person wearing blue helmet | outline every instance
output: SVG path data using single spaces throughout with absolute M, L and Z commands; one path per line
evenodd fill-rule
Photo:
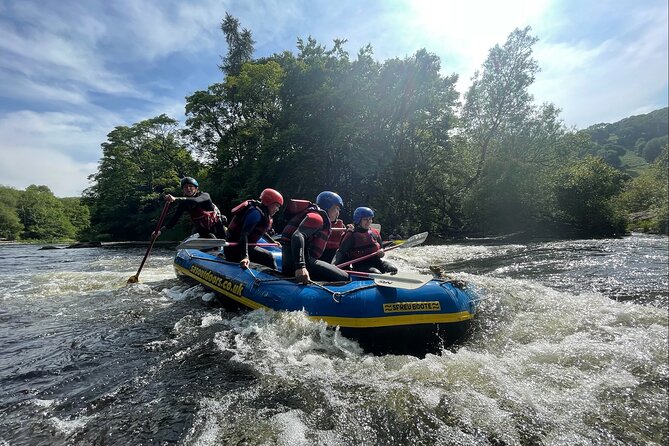
M 369 256 L 367 259 L 354 263 L 350 265 L 351 269 L 362 272 L 379 273 L 389 273 L 393 274 L 397 273 L 397 267 L 382 259 L 385 254 L 382 248 L 382 241 L 380 233 L 375 229 L 371 227 L 374 214 L 373 210 L 368 207 L 359 207 L 355 209 L 353 216 L 354 226 L 353 231 L 347 231 L 342 238 L 339 249 L 338 249 L 332 262 L 336 265 L 364 257 Z
M 178 203 L 171 218 L 157 231 L 152 234 L 156 237 L 160 235 L 163 231 L 174 227 L 181 217 L 184 212 L 188 212 L 194 225 L 193 233 L 197 232 L 201 238 L 226 238 L 226 230 L 225 225 L 227 221 L 226 217 L 220 213 L 219 209 L 213 202 L 209 194 L 205 192 L 200 192 L 198 181 L 191 177 L 183 177 L 180 182 L 184 197 L 176 197 L 170 194 L 164 196 L 165 201 L 169 203 Z
M 340 196 L 334 192 L 328 191 L 323 191 L 317 197 L 315 204 L 302 200 L 290 200 L 294 203 L 299 202 L 304 204 L 294 212 L 287 208 L 288 221 L 279 240 L 282 246 L 282 274 L 296 277 L 298 283 L 307 283 L 311 280 L 332 281 L 349 281 L 348 274 L 330 263 L 320 260 L 332 230 L 332 222 L 336 221 L 343 206 L 343 202 Z

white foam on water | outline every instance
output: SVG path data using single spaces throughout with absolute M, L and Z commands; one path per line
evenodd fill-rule
M 181 301 L 197 299 L 203 299 L 203 296 L 214 293 L 207 293 L 202 285 L 191 285 L 180 283 L 170 288 L 162 289 L 161 293 L 173 301 Z
M 66 435 L 70 435 L 76 431 L 84 429 L 88 422 L 95 418 L 94 416 L 81 416 L 71 420 L 65 420 L 55 417 L 50 418 L 50 421 L 55 428 Z
M 53 405 L 56 401 L 56 400 L 35 399 L 34 399 L 30 401 L 35 405 L 39 407 L 47 408 Z
M 476 245 L 472 246 L 468 245 L 450 245 L 446 246 L 434 245 L 427 245 L 414 247 L 406 249 L 396 249 L 387 253 L 388 260 L 397 263 L 398 267 L 401 265 L 400 270 L 405 270 L 405 268 L 426 269 L 435 264 L 446 264 L 476 259 L 494 258 L 518 252 L 525 248 L 524 245 L 520 245 L 510 244 L 511 245 L 494 246 Z
M 215 314 L 217 315 L 211 315 L 203 317 L 201 323 L 201 327 L 208 327 L 218 325 L 222 323 L 222 318 L 220 314 Z
M 195 416 L 195 420 L 188 434 L 184 444 L 192 444 L 202 446 L 213 446 L 222 444 L 219 439 L 222 429 L 221 425 L 216 414 L 230 413 L 229 404 L 223 401 L 207 398 L 200 401 L 200 408 Z M 230 402 L 231 398 L 226 401 Z
M 342 421 L 327 435 L 311 428 L 307 420 L 313 415 L 296 411 L 278 418 L 279 439 L 291 439 L 298 444 L 305 438 L 335 438 L 347 429 L 360 430 L 359 435 L 364 436 L 366 419 L 356 420 L 355 412 L 372 405 L 421 414 L 448 413 L 447 419 L 457 420 L 455 425 L 446 425 L 442 418 L 432 420 L 434 429 L 448 433 L 455 442 L 475 445 L 479 439 L 472 432 L 485 431 L 489 437 L 508 444 L 520 444 L 529 440 L 550 444 L 590 444 L 603 441 L 598 423 L 615 424 L 619 409 L 610 399 L 644 392 L 644 383 L 666 380 L 669 375 L 666 359 L 668 325 L 666 312 L 658 308 L 616 302 L 598 293 L 571 294 L 554 290 L 531 281 L 460 274 L 456 277 L 477 285 L 482 299 L 472 335 L 456 352 L 446 351 L 420 359 L 410 356 L 373 356 L 365 354 L 356 343 L 345 338 L 322 322 L 315 322 L 301 312 L 285 313 L 260 310 L 240 315 L 224 322 L 225 329 L 214 336 L 219 349 L 231 353 L 230 360 L 245 364 L 259 374 L 260 381 L 293 383 L 297 381 L 321 390 L 325 399 L 322 404 L 341 415 Z M 644 404 L 658 407 L 660 420 L 667 414 L 661 408 L 666 401 L 666 393 L 644 396 Z M 363 393 L 351 392 L 351 388 L 359 388 Z M 631 415 L 628 422 L 639 423 Z
M 274 423 L 279 433 L 277 441 L 277 445 L 294 446 L 308 446 L 312 443 L 307 438 L 306 434 L 309 430 L 308 428 L 302 420 L 303 412 L 299 410 L 289 410 L 289 411 L 278 414 L 273 417 L 271 421 Z
M 216 337 L 215 341 L 221 350 L 233 352 L 232 360 L 254 365 L 263 373 L 272 374 L 293 373 L 286 369 L 286 365 L 306 371 L 316 370 L 320 373 L 333 372 L 330 356 L 341 357 L 357 356 L 364 354 L 356 342 L 343 337 L 338 331 L 328 327 L 325 322 L 312 320 L 303 312 L 279 312 L 263 310 L 258 310 L 235 317 L 229 321 L 231 334 L 227 333 Z

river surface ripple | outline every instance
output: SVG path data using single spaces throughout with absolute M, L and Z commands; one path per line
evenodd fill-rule
M 363 353 L 356 343 L 298 313 L 230 312 L 207 305 L 213 294 L 177 280 L 171 265 L 173 252 L 159 249 L 150 256 L 137 284 L 125 285 L 141 260 L 144 249 L 113 249 L 39 250 L 36 246 L 0 244 L 0 446 L 31 445 L 142 445 L 165 444 L 206 445 L 663 445 L 668 443 L 668 301 L 667 237 L 635 234 L 628 238 L 511 244 L 482 240 L 395 250 L 387 256 L 403 270 L 433 271 L 469 282 L 482 298 L 474 329 L 465 342 L 455 348 L 420 359 L 410 356 L 374 356 Z

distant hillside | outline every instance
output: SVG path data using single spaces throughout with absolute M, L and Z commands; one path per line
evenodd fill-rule
M 667 145 L 669 132 L 669 108 L 665 107 L 643 115 L 632 116 L 613 123 L 594 124 L 583 131 L 590 135 L 595 146 L 589 149 L 588 153 L 600 156 L 613 166 L 625 171 L 634 176 L 647 167 L 648 163 L 652 163 L 661 152 L 663 147 Z
M 588 127 L 585 131 L 590 134 L 594 142 L 602 146 L 611 143 L 619 145 L 628 150 L 634 151 L 638 140 L 642 139 L 647 142 L 654 138 L 667 136 L 669 132 L 669 108 L 665 107 L 643 115 L 632 116 L 611 124 L 601 123 Z

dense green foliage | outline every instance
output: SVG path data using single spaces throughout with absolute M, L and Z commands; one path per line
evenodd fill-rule
M 11 240 L 38 240 L 47 241 L 72 240 L 85 235 L 89 225 L 89 212 L 87 207 L 81 203 L 81 199 L 76 197 L 66 198 L 56 198 L 47 186 L 30 185 L 24 192 L 11 188 L 0 186 L 0 238 Z
M 102 144 L 103 157 L 99 165 L 98 172 L 90 177 L 94 184 L 84 192 L 84 201 L 90 207 L 92 235 L 102 240 L 134 240 L 147 238 L 153 228 L 155 218 L 160 212 L 163 205 L 160 200 L 161 192 L 179 192 L 179 178 L 187 175 L 198 176 L 200 166 L 193 159 L 180 140 L 177 122 L 164 115 L 137 123 L 130 127 L 119 126 L 109 133 L 107 142 Z
M 631 213 L 632 221 L 632 229 L 660 233 L 669 233 L 668 225 L 669 215 L 669 173 L 668 150 L 666 145 L 652 166 L 627 184 L 624 193 L 619 197 L 622 208 Z
M 631 156 L 641 172 L 646 158 L 656 159 L 657 143 L 662 144 L 662 118 L 666 136 L 666 109 L 649 117 L 633 117 L 618 126 L 602 124 L 580 132 L 568 131 L 559 118 L 559 110 L 550 104 L 536 105 L 528 91 L 539 68 L 531 53 L 536 40 L 527 29 L 513 31 L 504 45 L 493 47 L 460 105 L 455 87 L 457 74 L 443 75 L 440 58 L 423 49 L 408 57 L 375 61 L 371 46 L 360 49 L 353 59 L 344 48 L 345 40 L 335 40 L 331 49 L 311 39 L 298 39 L 296 54 L 289 51 L 254 60 L 252 34 L 228 14 L 221 25 L 229 49 L 220 66 L 224 79 L 187 97 L 185 127 L 165 115 L 113 130 L 102 145 L 103 157 L 83 200 L 90 208 L 90 234 L 100 239 L 144 239 L 149 235 L 162 206 L 161 193 L 178 193 L 178 178 L 188 175 L 198 178 L 202 190 L 209 192 L 224 213 L 245 198 L 256 197 L 264 187 L 278 188 L 286 198 L 314 199 L 321 190 L 335 190 L 345 199 L 343 218 L 349 222 L 355 206 L 372 206 L 386 233 L 408 234 L 424 230 L 448 235 L 517 233 L 558 236 L 607 236 L 624 233 L 627 214 L 651 207 L 666 218 L 666 191 L 655 168 L 633 180 L 624 171 Z M 12 232 L 11 214 L 4 215 L 0 199 L 0 220 Z M 72 222 L 86 220 L 73 209 L 67 214 Z M 183 232 L 165 235 L 176 239 Z
M 4 239 L 13 240 L 19 239 L 23 228 L 17 212 L 17 206 L 21 192 L 15 189 L 2 186 L 0 186 L 0 238 Z
M 561 215 L 561 221 L 574 227 L 577 231 L 586 234 L 622 234 L 625 230 L 625 221 L 614 205 L 614 199 L 623 189 L 625 182 L 625 176 L 600 158 L 592 157 L 587 157 L 573 163 L 558 172 L 554 187 L 557 204 L 556 208 Z

